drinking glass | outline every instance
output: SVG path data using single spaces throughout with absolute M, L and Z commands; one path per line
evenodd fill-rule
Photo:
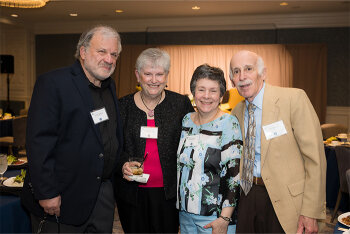
M 130 157 L 129 160 L 129 164 L 132 171 L 134 175 L 142 175 L 143 173 L 143 162 L 142 158 L 132 157 Z
M 6 179 L 7 178 L 3 177 L 3 175 L 6 171 L 8 166 L 7 157 L 7 155 L 5 154 L 0 154 L 0 181 L 2 181 Z

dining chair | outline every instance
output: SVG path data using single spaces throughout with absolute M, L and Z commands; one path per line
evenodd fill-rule
M 325 140 L 329 138 L 329 137 L 336 136 L 340 133 L 347 133 L 348 131 L 348 127 L 344 125 L 340 124 L 332 123 L 325 123 L 327 124 L 322 124 L 321 127 L 323 138 Z
M 3 146 L 8 147 L 8 153 L 10 154 L 14 154 L 13 148 L 17 149 L 16 154 L 17 152 L 17 156 L 24 156 L 26 155 L 25 151 L 25 147 L 26 139 L 25 140 L 26 132 L 27 116 L 18 116 L 13 119 L 12 122 L 13 136 L 0 137 L 0 146 Z
M 336 146 L 335 149 L 336 156 L 338 168 L 339 176 L 339 188 L 338 195 L 335 207 L 331 218 L 332 223 L 335 218 L 337 214 L 342 196 L 343 193 L 349 194 L 349 189 L 347 179 L 347 172 L 350 168 L 350 147 L 340 146 Z

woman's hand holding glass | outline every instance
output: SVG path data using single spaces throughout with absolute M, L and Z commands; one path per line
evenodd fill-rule
M 123 167 L 122 168 L 123 178 L 129 181 L 134 181 L 128 176 L 136 175 L 140 175 L 143 173 L 143 169 L 142 164 L 143 164 L 140 159 L 136 158 L 131 158 L 130 157 L 129 162 L 124 163 Z

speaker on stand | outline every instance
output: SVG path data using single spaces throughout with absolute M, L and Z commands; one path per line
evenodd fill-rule
M 3 73 L 7 74 L 7 104 L 4 113 L 11 113 L 13 116 L 14 114 L 15 113 L 11 110 L 10 105 L 10 74 L 14 74 L 14 56 L 12 55 L 0 55 L 0 72 Z

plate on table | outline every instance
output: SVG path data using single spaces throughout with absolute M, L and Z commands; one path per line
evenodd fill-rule
M 18 158 L 18 160 L 14 162 L 13 163 L 8 165 L 9 168 L 19 168 L 23 167 L 27 165 L 27 158 L 25 157 L 20 157 L 22 158 Z
M 348 227 L 350 227 L 350 212 L 349 212 L 342 214 L 338 216 L 338 221 L 342 224 Z M 348 220 L 343 220 L 343 219 L 347 219 Z
M 23 182 L 19 183 L 14 181 L 16 177 L 11 177 L 7 179 L 6 179 L 3 183 L 4 186 L 9 187 L 14 187 L 19 188 L 23 187 Z
M 329 146 L 340 146 L 342 143 L 338 141 L 332 141 L 332 142 L 327 145 Z

